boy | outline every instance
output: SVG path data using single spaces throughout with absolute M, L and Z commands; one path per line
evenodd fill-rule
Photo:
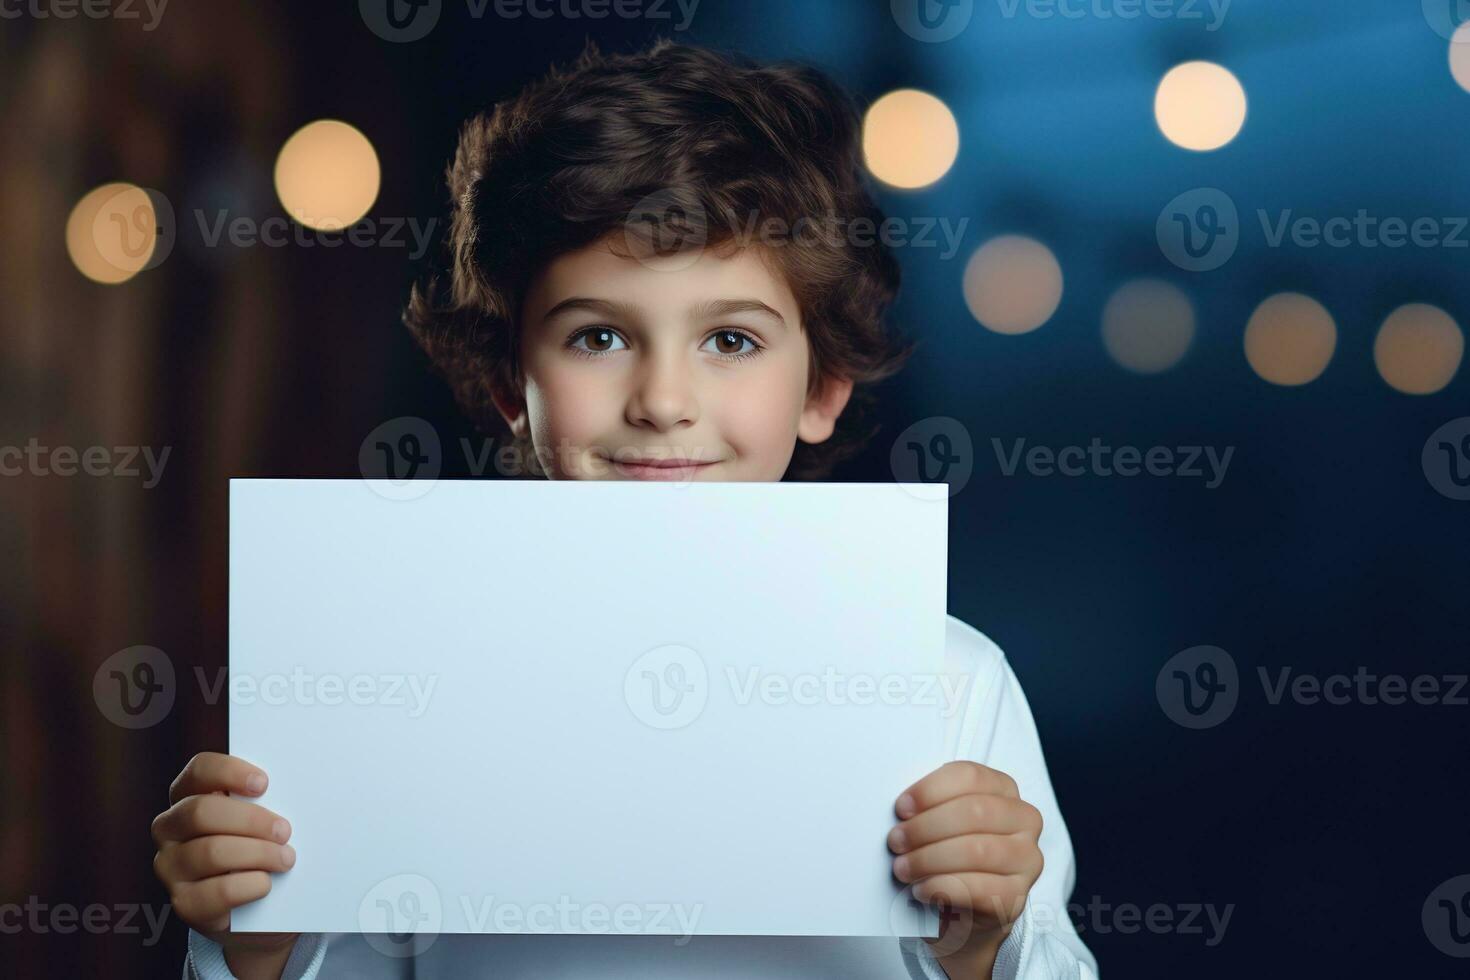
M 755 64 L 661 41 L 640 55 L 604 57 L 591 47 L 570 70 L 552 74 L 465 126 L 448 178 L 453 204 L 448 275 L 414 290 L 404 319 L 470 414 L 487 431 L 505 427 L 551 479 L 778 480 L 820 477 L 861 446 L 868 386 L 896 371 L 909 353 L 887 334 L 882 318 L 898 287 L 898 265 L 884 247 L 845 230 L 856 220 L 882 221 L 861 177 L 857 113 L 843 93 L 815 69 Z M 895 825 L 887 839 L 895 877 L 944 913 L 938 940 L 854 938 L 470 935 L 440 936 L 411 959 L 383 956 L 359 936 L 230 934 L 229 911 L 270 891 L 269 873 L 287 871 L 296 861 L 287 820 L 241 798 L 264 792 L 267 774 L 243 760 L 207 752 L 192 759 L 170 789 L 171 807 L 154 820 L 155 866 L 179 917 L 192 926 L 186 977 L 489 976 L 1027 978 L 1096 977 L 1096 964 L 1064 914 L 1074 877 L 1072 854 L 1024 695 L 999 649 L 976 630 L 949 616 L 945 670 L 967 680 L 968 704 L 947 721 L 950 760 L 910 787 L 895 787 Z

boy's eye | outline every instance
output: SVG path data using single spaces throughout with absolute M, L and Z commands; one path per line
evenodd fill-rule
M 611 353 L 627 347 L 626 343 L 613 328 L 593 326 L 585 328 L 577 332 L 568 342 L 569 349 L 583 356 L 593 356 Z M 708 338 L 702 348 L 732 359 L 741 359 L 753 356 L 763 349 L 750 335 L 741 330 L 727 328 L 717 331 Z
M 619 348 L 611 346 L 614 342 L 622 343 L 621 339 L 615 331 L 604 327 L 591 327 L 578 332 L 572 339 L 570 345 L 572 349 L 584 352 L 597 354 L 608 353 Z M 580 343 L 586 341 L 585 345 Z
M 716 353 L 731 356 L 753 353 L 759 347 L 749 335 L 741 331 L 729 329 L 723 329 L 712 335 L 706 343 L 714 342 Z M 749 348 L 742 348 L 741 344 L 749 344 Z

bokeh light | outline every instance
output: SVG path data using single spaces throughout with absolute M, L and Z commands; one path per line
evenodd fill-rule
M 1318 378 L 1326 369 L 1335 351 L 1337 340 L 1337 328 L 1332 316 L 1322 305 L 1312 298 L 1300 293 L 1287 292 L 1271 296 L 1259 305 L 1248 322 L 1244 338 L 1245 357 L 1258 377 L 1277 385 L 1286 386 L 1304 385 Z
M 1387 383 L 1398 391 L 1410 394 L 1431 394 L 1444 388 L 1456 374 L 1464 353 L 1464 337 L 1457 323 L 1443 310 L 1428 304 L 1408 304 L 1393 311 L 1380 328 L 1374 343 L 1374 360 L 1380 374 Z
M 1449 49 L 1449 62 L 1452 75 L 1459 86 L 1470 93 L 1470 20 L 1459 27 L 1453 35 Z
M 300 225 L 319 230 L 339 230 L 354 224 L 368 213 L 379 193 L 381 175 L 378 158 L 368 138 L 349 124 L 335 120 L 320 120 L 301 127 L 283 146 L 275 164 L 275 186 L 283 207 Z
M 891 186 L 907 189 L 920 188 L 933 183 L 945 175 L 955 162 L 959 149 L 959 131 L 955 117 L 943 101 L 928 93 L 912 89 L 901 89 L 882 96 L 867 111 L 863 126 L 863 152 L 866 165 L 873 176 Z
M 1246 94 L 1240 82 L 1228 69 L 1210 62 L 1192 61 L 1177 66 L 1165 74 L 1158 87 L 1155 99 L 1155 114 L 1158 126 L 1168 140 L 1181 147 L 1197 151 L 1216 150 L 1233 140 L 1243 127 L 1247 111 Z
M 67 252 L 76 267 L 87 279 L 104 284 L 119 284 L 132 278 L 148 266 L 158 242 L 159 220 L 152 200 L 143 188 L 129 183 L 119 182 L 102 185 L 83 196 L 73 208 L 68 218 L 65 232 Z
M 964 272 L 963 283 L 964 298 L 971 313 L 986 328 L 1001 334 L 1021 334 L 1036 329 L 1050 319 L 1060 304 L 1063 288 L 1062 270 L 1054 255 L 1044 244 L 1023 236 L 1009 235 L 995 238 L 981 246 L 971 257 Z
M 1115 291 L 1105 306 L 1102 319 L 1102 338 L 1108 354 L 1122 367 L 1143 374 L 1159 373 L 1175 366 L 1185 355 L 1195 334 L 1196 320 L 1193 304 L 1181 289 L 1162 280 L 1140 279 L 1125 284 Z

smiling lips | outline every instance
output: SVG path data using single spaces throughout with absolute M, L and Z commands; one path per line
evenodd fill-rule
M 640 479 L 672 479 L 685 478 L 699 469 L 713 464 L 716 460 L 702 460 L 690 458 L 677 458 L 632 457 L 611 460 L 620 473 Z

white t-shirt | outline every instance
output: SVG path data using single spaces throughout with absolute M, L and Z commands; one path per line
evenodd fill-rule
M 831 937 L 460 934 L 413 937 L 422 951 L 408 957 L 385 956 L 358 934 L 303 934 L 297 941 L 282 980 L 335 980 L 339 978 L 441 980 L 539 978 L 604 978 L 630 980 L 841 977 L 845 980 L 947 980 L 923 939 Z M 1039 809 L 1045 820 L 1040 842 L 1046 864 L 1016 925 L 1001 948 L 992 976 L 998 980 L 1090 980 L 1098 975 L 1095 959 L 1077 935 L 1065 910 L 1076 878 L 1072 847 L 1050 783 L 1035 725 L 1022 689 L 999 648 L 989 638 L 954 616 L 947 616 L 945 668 L 955 691 L 967 692 L 960 709 L 946 717 L 947 758 L 935 760 L 935 768 L 947 761 L 966 758 L 1009 774 L 1018 784 L 1021 797 Z M 224 980 L 231 977 L 219 945 L 190 930 L 185 980 Z

